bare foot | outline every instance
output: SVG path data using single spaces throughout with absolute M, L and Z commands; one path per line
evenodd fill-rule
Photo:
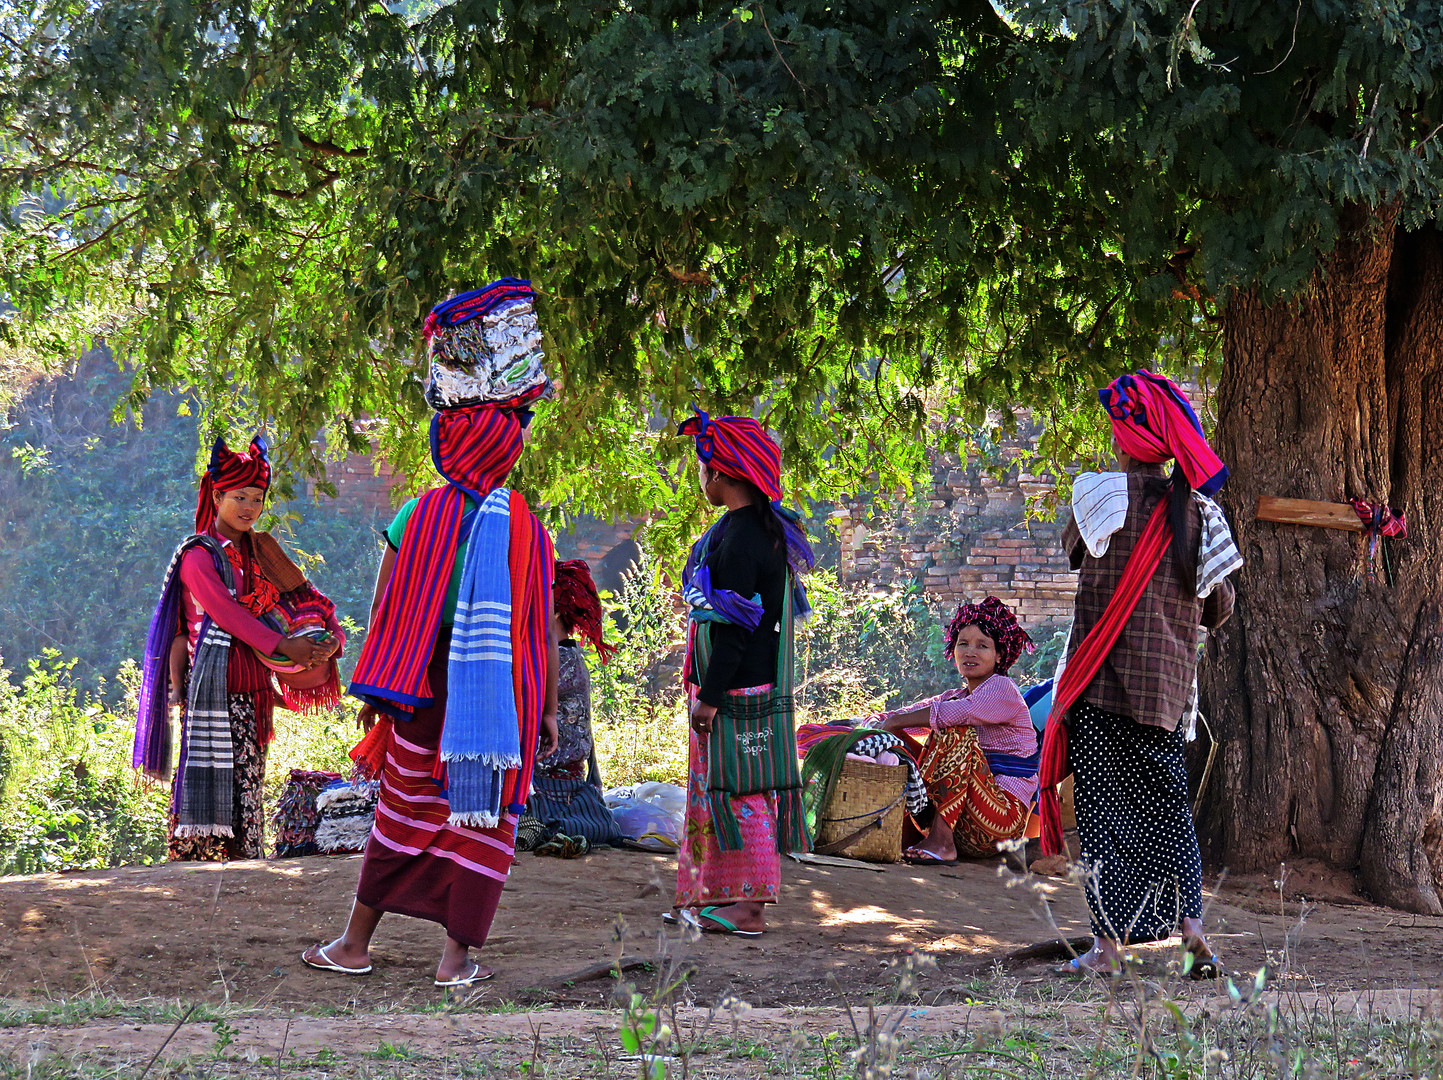
M 709 905 L 697 911 L 696 915 L 704 931 L 719 932 L 740 932 L 748 934 L 765 933 L 764 906 L 756 902 L 737 902 L 724 905 Z
M 323 945 L 313 945 L 302 953 L 303 960 L 307 963 L 320 968 L 335 966 L 358 971 L 369 968 L 371 964 L 367 949 L 348 946 L 344 937 Z
M 479 982 L 490 978 L 495 974 L 492 970 L 476 963 L 468 958 L 458 963 L 443 960 L 438 966 L 435 979 L 438 984 L 447 983 L 464 983 Z

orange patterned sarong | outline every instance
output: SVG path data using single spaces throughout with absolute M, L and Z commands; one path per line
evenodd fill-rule
M 996 856 L 998 842 L 1021 837 L 1026 826 L 1029 808 L 1018 797 L 1000 787 L 990 769 L 974 728 L 968 725 L 935 730 L 928 735 L 919 760 L 919 767 L 930 799 L 937 814 L 952 827 L 958 853 L 966 857 Z

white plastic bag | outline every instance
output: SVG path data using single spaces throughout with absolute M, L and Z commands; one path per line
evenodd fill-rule
M 603 795 L 603 801 L 612 812 L 622 833 L 639 844 L 660 851 L 674 851 L 679 847 L 685 814 L 686 794 L 683 788 L 675 784 L 653 781 L 633 786 L 608 789 Z

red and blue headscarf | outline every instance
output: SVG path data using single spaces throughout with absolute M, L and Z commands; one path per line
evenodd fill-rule
M 1098 392 L 1101 403 L 1110 417 L 1119 448 L 1127 455 L 1141 462 L 1160 463 L 1174 458 L 1193 489 L 1208 497 L 1216 493 L 1227 480 L 1228 469 L 1209 445 L 1197 416 L 1183 391 L 1169 379 L 1140 369 L 1134 375 L 1123 375 Z
M 269 488 L 271 472 L 268 454 L 268 442 L 258 434 L 253 438 L 247 451 L 233 452 L 229 450 L 223 438 L 218 437 L 213 444 L 211 459 L 201 481 L 195 519 L 195 532 L 202 535 L 213 527 L 216 517 L 214 493 L 232 491 L 250 487 Z
M 694 437 L 698 458 L 715 470 L 725 475 L 749 481 L 765 493 L 770 501 L 779 501 L 782 496 L 780 447 L 757 421 L 749 417 L 726 416 L 713 418 L 699 409 L 696 415 L 681 424 L 677 433 Z
M 794 574 L 799 575 L 812 568 L 815 558 L 799 516 L 780 502 L 782 496 L 780 447 L 759 422 L 749 417 L 713 417 L 698 409 L 696 415 L 684 421 L 678 428 L 678 434 L 693 436 L 698 459 L 719 473 L 749 482 L 765 494 L 781 524 L 786 539 L 788 563 Z M 804 598 L 798 607 L 799 617 L 806 608 Z

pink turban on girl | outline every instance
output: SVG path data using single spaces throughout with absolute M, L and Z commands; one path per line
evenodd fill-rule
M 1101 403 L 1109 415 L 1119 448 L 1127 455 L 1141 462 L 1160 463 L 1175 458 L 1190 486 L 1208 497 L 1222 487 L 1228 476 L 1227 468 L 1208 443 L 1196 414 L 1183 391 L 1169 379 L 1141 369 L 1133 375 L 1123 375 L 1098 392 Z

